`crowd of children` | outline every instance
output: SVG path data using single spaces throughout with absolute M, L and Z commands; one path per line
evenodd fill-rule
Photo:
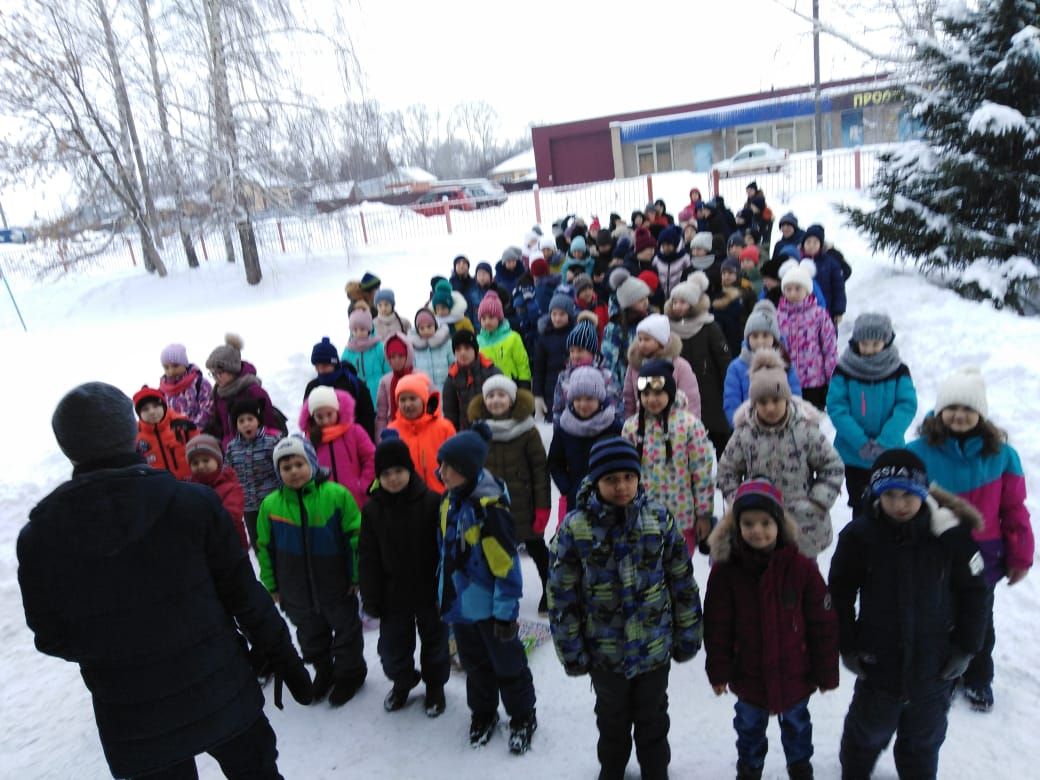
M 1021 466 L 1004 433 L 990 421 L 982 377 L 967 370 L 945 380 L 915 442 L 905 442 L 918 405 L 913 382 L 897 351 L 892 321 L 881 312 L 860 314 L 839 357 L 836 331 L 845 312 L 847 265 L 817 224 L 799 232 L 796 215 L 784 214 L 772 257 L 760 266 L 772 225 L 762 192 L 749 186 L 748 202 L 735 220 L 720 198 L 705 202 L 693 194 L 677 226 L 661 201 L 606 230 L 571 218 L 505 252 L 496 267 L 457 256 L 448 277 L 433 277 L 428 299 L 409 322 L 398 314 L 396 295 L 371 274 L 350 285 L 349 339 L 341 355 L 328 336 L 315 343 L 297 432 L 292 435 L 232 333 L 206 360 L 215 388 L 177 343 L 162 349 L 159 389 L 142 388 L 133 399 L 140 419 L 138 448 L 150 465 L 213 487 L 259 563 L 261 580 L 295 625 L 304 659 L 315 667 L 314 698 L 342 706 L 366 680 L 360 611 L 379 620 L 378 656 L 392 687 L 383 702 L 388 713 L 405 707 L 410 691 L 423 681 L 427 716 L 445 712 L 450 629 L 466 679 L 471 745 L 484 745 L 497 730 L 499 698 L 508 714 L 511 752 L 526 753 L 537 728 L 535 686 L 518 633 L 521 551 L 533 559 L 541 584 L 539 605 L 568 676 L 590 675 L 595 696 L 601 778 L 622 778 L 634 743 L 643 778 L 665 778 L 669 761 L 667 695 L 669 662 L 690 660 L 704 641 L 708 682 L 717 694 L 735 694 L 738 778 L 761 777 L 769 718 L 777 714 L 790 777 L 812 778 L 810 695 L 838 687 L 838 657 L 857 678 L 840 748 L 843 777 L 866 778 L 894 732 L 900 776 L 933 777 L 955 684 L 979 712 L 993 708 L 994 585 L 1006 576 L 1012 585 L 1028 573 L 1034 553 Z M 840 535 L 827 585 L 815 559 L 833 543 L 832 510 L 844 482 L 854 519 Z M 703 613 L 691 561 L 697 550 L 712 557 Z M 554 483 L 560 495 L 551 545 L 546 545 Z M 833 443 L 819 426 L 826 413 L 837 431 Z M 551 423 L 548 452 L 538 429 Z

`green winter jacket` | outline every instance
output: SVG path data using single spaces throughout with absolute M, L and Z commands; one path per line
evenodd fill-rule
M 529 358 L 520 335 L 510 329 L 509 321 L 503 321 L 493 333 L 482 331 L 477 336 L 480 352 L 491 360 L 500 371 L 526 389 L 530 388 L 532 377 Z

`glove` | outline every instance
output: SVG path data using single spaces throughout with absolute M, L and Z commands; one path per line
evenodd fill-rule
M 870 440 L 859 449 L 858 453 L 861 459 L 870 463 L 873 463 L 876 458 L 886 450 L 874 440 Z
M 569 664 L 564 665 L 565 672 L 567 676 L 575 677 L 579 677 L 589 673 L 589 669 L 587 665 L 579 663 Z
M 696 525 L 698 532 L 698 550 L 705 555 L 710 556 L 710 549 L 708 545 L 708 539 L 717 522 L 714 516 L 705 515 L 697 518 Z
M 547 417 L 548 409 L 545 400 L 541 397 L 535 397 L 535 418 L 537 422 L 543 420 Z
M 506 621 L 495 619 L 493 622 L 493 631 L 495 639 L 503 643 L 512 641 L 518 637 L 518 624 L 516 620 Z
M 974 655 L 958 650 L 954 650 L 940 672 L 941 679 L 945 681 L 951 681 L 961 677 L 967 669 Z
M 855 674 L 858 679 L 866 679 L 866 671 L 858 654 L 849 652 L 851 653 L 841 653 L 841 659 L 844 666 L 850 671 Z
M 543 535 L 548 523 L 551 511 L 549 508 L 535 508 L 533 528 L 534 532 L 540 536 Z
M 293 658 L 288 661 L 277 665 L 274 671 L 274 704 L 279 709 L 283 709 L 282 698 L 282 691 L 283 683 L 287 685 L 294 700 L 301 705 L 309 705 L 313 702 L 312 683 L 311 676 L 299 656 L 294 654 Z

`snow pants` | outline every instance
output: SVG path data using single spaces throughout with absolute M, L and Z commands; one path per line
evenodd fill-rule
M 383 616 L 379 625 L 378 651 L 384 674 L 395 684 L 411 683 L 414 669 L 414 655 L 417 630 L 420 644 L 420 667 L 423 680 L 427 686 L 443 687 L 449 678 L 450 666 L 447 625 L 442 621 L 436 605 L 432 605 L 414 614 Z
M 339 602 L 321 605 L 320 611 L 304 608 L 286 606 L 285 610 L 296 628 L 303 661 L 313 664 L 331 659 L 333 666 L 333 678 L 337 680 L 364 678 L 367 670 L 363 654 L 363 637 L 357 595 L 351 595 Z
M 670 760 L 668 703 L 667 690 L 670 667 L 665 665 L 647 673 L 629 679 L 621 674 L 594 669 L 590 673 L 596 696 L 595 710 L 599 735 L 597 754 L 601 767 L 600 780 L 622 780 L 631 754 L 634 733 L 636 754 L 643 780 L 658 780 L 667 778 Z
M 516 638 L 504 643 L 494 637 L 492 619 L 474 623 L 456 623 L 452 625 L 460 661 L 466 673 L 467 703 L 472 713 L 486 715 L 496 712 L 500 695 L 507 714 L 512 718 L 522 716 L 534 709 L 536 700 L 533 680 L 522 643 Z
M 992 656 L 995 645 L 995 637 L 992 590 L 991 595 L 987 627 L 983 645 L 979 652 L 973 657 L 962 679 L 965 687 L 980 688 L 991 685 L 994 677 L 994 664 Z
M 261 713 L 251 726 L 242 733 L 207 751 L 219 764 L 225 776 L 231 780 L 283 780 L 276 766 L 277 752 L 275 734 L 265 715 Z M 195 780 L 199 777 L 194 756 L 176 764 L 155 772 L 134 776 L 142 780 Z
M 770 718 L 768 711 L 739 700 L 734 705 L 735 715 L 733 723 L 737 734 L 738 763 L 752 769 L 762 769 L 768 749 L 766 732 Z M 782 745 L 788 765 L 808 760 L 813 756 L 812 727 L 807 698 L 779 714 Z

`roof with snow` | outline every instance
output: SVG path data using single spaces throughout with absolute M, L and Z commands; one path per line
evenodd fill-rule
M 399 166 L 393 171 L 382 177 L 384 181 L 387 185 L 396 184 L 419 183 L 432 183 L 437 181 L 437 177 L 433 174 L 421 168 L 412 166 Z
M 312 189 L 312 200 L 346 200 L 350 198 L 354 189 L 355 182 L 352 179 L 344 182 L 319 183 Z
M 499 175 L 508 173 L 529 171 L 536 169 L 534 149 L 530 149 L 515 155 L 505 160 L 494 167 L 487 173 L 490 175 Z

